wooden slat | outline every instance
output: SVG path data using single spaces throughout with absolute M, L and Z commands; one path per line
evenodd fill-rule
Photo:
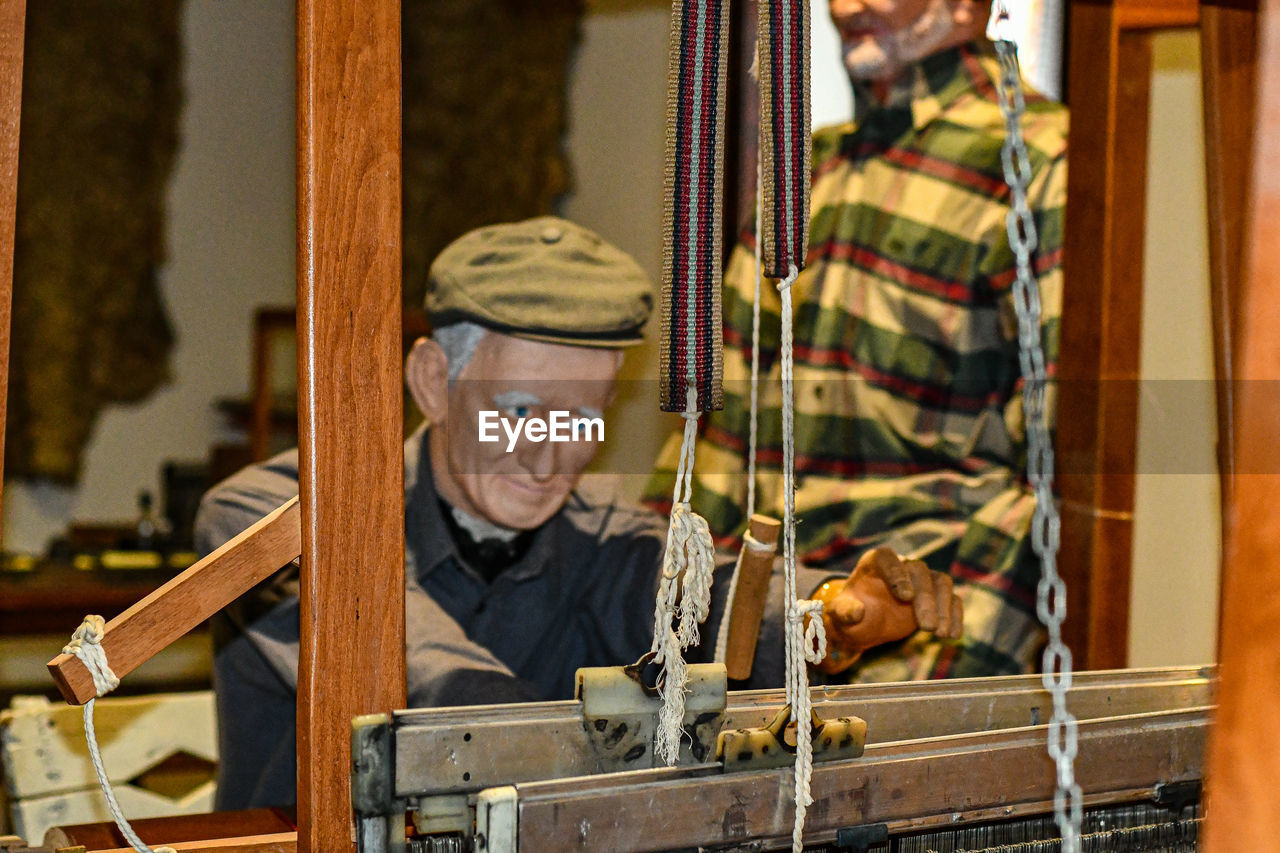
M 210 851 L 210 853 L 294 853 L 299 849 L 296 833 L 291 832 L 267 835 L 188 842 L 178 842 L 167 845 L 177 851 L 195 853 L 199 851 Z M 127 847 L 96 851 L 96 853 L 134 853 L 133 848 Z
M 1236 374 L 1240 381 L 1235 405 L 1234 482 L 1226 531 L 1226 558 L 1223 565 L 1223 612 L 1220 636 L 1221 682 L 1218 713 L 1209 747 L 1206 852 L 1280 851 L 1280 800 L 1275 791 L 1276 768 L 1280 766 L 1280 642 L 1280 500 L 1280 444 L 1275 437 L 1280 418 L 1280 243 L 1280 0 L 1268 0 L 1261 5 L 1252 175 L 1250 179 L 1244 287 L 1238 311 L 1241 326 Z
M 138 819 L 130 822 L 140 839 L 150 845 L 215 841 L 221 839 L 246 839 L 258 836 L 292 835 L 296 824 L 287 812 L 276 809 L 254 809 L 248 810 Z M 114 823 L 109 821 L 52 828 L 45 835 L 44 846 L 57 848 L 81 846 L 91 850 L 115 849 L 127 844 Z
M 400 4 L 394 0 L 299 0 L 297 5 L 298 155 L 298 317 L 300 480 L 302 512 L 301 632 L 298 704 L 298 792 L 299 850 L 334 853 L 351 848 L 350 727 L 353 716 L 403 707 L 405 703 L 404 640 L 404 536 L 401 386 Z
M 294 498 L 105 624 L 101 644 L 113 671 L 120 679 L 264 579 L 299 556 L 301 549 L 300 517 L 298 500 Z M 62 653 L 46 664 L 67 703 L 82 704 L 96 695 L 91 676 L 79 658 Z M 76 626 L 68 626 L 68 635 Z
M 0 480 L 3 474 L 4 441 L 7 398 L 16 207 L 18 159 L 24 43 L 25 0 L 0 0 Z M 0 512 L 4 507 L 0 495 Z
M 1149 94 L 1151 75 L 1150 34 L 1121 32 L 1115 6 L 1076 1 L 1071 8 L 1069 79 L 1072 115 L 1065 237 L 1065 285 L 1059 368 L 1058 482 L 1063 501 L 1061 571 L 1070 593 L 1065 635 L 1078 667 L 1096 669 L 1123 667 L 1126 663 L 1132 538 L 1142 294 Z
M 1124 30 L 1187 27 L 1197 26 L 1199 19 L 1199 0 L 1116 0 L 1119 27 Z
M 1240 323 L 1239 313 L 1244 260 L 1242 252 L 1246 221 L 1246 203 L 1252 144 L 1258 13 L 1253 4 L 1230 0 L 1214 0 L 1201 4 L 1201 35 L 1211 297 L 1214 342 L 1218 439 L 1217 455 L 1221 480 L 1221 494 L 1225 520 L 1233 471 L 1233 421 L 1235 343 Z

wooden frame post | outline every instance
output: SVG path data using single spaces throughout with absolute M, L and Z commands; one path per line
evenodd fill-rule
M 1253 0 L 1203 0 L 1200 10 L 1206 168 L 1208 210 L 1211 305 L 1213 319 L 1218 439 L 1217 456 L 1221 481 L 1221 501 L 1225 525 L 1234 468 L 1232 408 L 1235 394 L 1236 338 L 1239 329 L 1246 228 L 1246 203 L 1252 151 L 1258 11 Z
M 1076 0 L 1071 5 L 1068 80 L 1072 118 L 1064 259 L 1065 283 L 1059 367 L 1058 482 L 1063 504 L 1061 570 L 1070 595 L 1064 634 L 1080 669 L 1122 668 L 1126 663 L 1133 525 L 1134 461 L 1136 456 L 1149 98 L 1152 69 L 1151 34 L 1124 26 L 1135 19 L 1131 3 Z
M 18 159 L 25 28 L 25 0 L 0 0 L 0 480 L 3 473 L 4 438 L 6 419 L 16 212 Z M 0 511 L 4 507 L 0 495 Z
M 1244 279 L 1236 313 L 1241 331 L 1234 349 L 1237 386 L 1233 410 L 1235 429 L 1233 485 L 1226 522 L 1222 620 L 1220 632 L 1221 682 L 1218 713 L 1210 740 L 1207 782 L 1208 799 L 1205 851 L 1280 851 L 1280 798 L 1276 797 L 1274 780 L 1280 757 L 1280 686 L 1275 679 L 1280 663 L 1280 519 L 1280 446 L 1275 437 L 1280 424 L 1280 338 L 1274 332 L 1280 322 L 1280 0 L 1267 0 L 1262 5 L 1259 39 L 1255 119 L 1252 123 L 1253 170 L 1249 182 L 1247 225 L 1243 230 Z
M 328 853 L 351 849 L 353 839 L 350 788 L 350 730 L 354 715 L 398 709 L 406 704 L 404 656 L 404 527 L 401 341 L 401 159 L 400 4 L 397 0 L 298 0 L 297 8 L 298 254 L 297 258 L 300 496 L 302 514 L 301 631 L 298 696 L 298 850 Z

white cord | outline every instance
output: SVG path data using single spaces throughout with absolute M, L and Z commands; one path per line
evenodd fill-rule
M 783 442 L 784 539 L 783 552 L 784 578 L 787 601 L 786 637 L 787 699 L 796 728 L 795 799 L 795 822 L 793 830 L 793 853 L 801 853 L 803 829 L 808 806 L 813 802 L 810 790 L 812 767 L 812 705 L 808 679 L 808 663 L 820 663 L 826 654 L 826 637 L 821 617 L 822 602 L 798 598 L 796 588 L 794 421 L 792 285 L 798 276 L 798 268 L 793 263 L 787 277 L 777 284 L 781 297 L 781 355 Z
M 71 639 L 63 649 L 64 653 L 73 655 L 82 661 L 92 676 L 97 697 L 104 695 L 119 686 L 119 680 L 112 671 L 101 643 L 105 627 L 105 621 L 101 615 L 88 615 L 73 634 Z M 140 840 L 124 815 L 116 799 L 105 770 L 96 736 L 93 717 L 96 697 L 89 700 L 84 706 L 83 717 L 87 743 L 92 764 L 113 819 L 122 835 L 133 849 L 139 853 L 176 853 L 172 847 L 158 847 L 153 849 Z
M 711 584 L 714 567 L 714 544 L 706 520 L 692 511 L 690 504 L 698 417 L 696 391 L 691 384 L 688 390 L 686 410 L 682 413 L 685 423 L 673 497 L 673 503 L 655 611 L 653 650 L 656 664 L 661 667 L 658 688 L 663 704 L 655 737 L 655 753 L 669 766 L 677 761 L 683 721 L 688 673 L 681 651 L 699 642 L 699 625 L 709 613 Z M 672 627 L 679 601 L 678 627 Z
M 757 158 L 757 186 L 755 216 L 757 233 L 754 250 L 754 293 L 752 323 L 749 433 L 747 464 L 747 494 L 746 513 L 747 525 L 755 512 L 758 429 L 759 353 L 760 325 L 760 299 L 762 272 L 760 223 L 762 212 L 762 162 Z M 734 567 L 723 615 L 718 634 L 714 660 L 720 662 L 726 661 L 728 633 L 739 581 L 742 559 L 741 550 Z M 750 539 L 749 529 L 744 532 L 744 547 Z

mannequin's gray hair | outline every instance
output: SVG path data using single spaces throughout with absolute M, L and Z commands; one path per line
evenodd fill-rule
M 450 383 L 455 381 L 473 357 L 480 342 L 488 332 L 486 328 L 474 323 L 462 321 L 433 330 L 432 338 L 442 348 L 447 360 L 447 376 Z

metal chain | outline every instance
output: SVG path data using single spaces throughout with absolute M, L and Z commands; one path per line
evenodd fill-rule
M 1049 635 L 1042 662 L 1043 682 L 1052 697 L 1053 711 L 1049 722 L 1048 751 L 1056 766 L 1055 819 L 1061 835 L 1063 853 L 1079 853 L 1082 815 L 1082 790 L 1075 780 L 1074 763 L 1078 749 L 1077 721 L 1066 704 L 1072 681 L 1072 657 L 1062 638 L 1062 625 L 1066 617 L 1066 587 L 1056 568 L 1060 536 L 1060 520 L 1052 488 L 1054 454 L 1046 414 L 1047 376 L 1040 326 L 1041 312 L 1040 294 L 1032 269 L 1032 257 L 1038 243 L 1034 219 L 1027 202 L 1027 190 L 1033 174 L 1021 126 L 1025 103 L 1015 43 L 1007 37 L 994 41 L 1001 69 L 996 88 L 1007 131 L 1001 154 L 1005 178 L 1011 190 L 1012 202 L 1006 221 L 1009 240 L 1016 260 L 1016 278 L 1012 290 L 1018 322 L 1019 354 L 1024 385 L 1023 404 L 1027 437 L 1027 479 L 1033 490 L 1036 503 L 1031 528 L 1032 549 L 1041 560 L 1042 573 L 1037 590 L 1037 612 Z M 997 14 L 1008 20 L 1003 1 L 994 4 L 991 32 L 1005 37 L 1007 31 L 997 26 Z

